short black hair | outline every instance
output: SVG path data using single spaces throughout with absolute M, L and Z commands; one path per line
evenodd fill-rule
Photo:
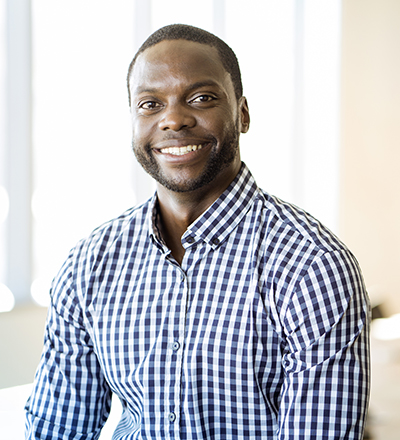
M 197 27 L 181 24 L 172 24 L 159 29 L 149 36 L 145 42 L 141 45 L 129 66 L 127 78 L 129 105 L 131 104 L 131 100 L 129 84 L 132 71 L 138 56 L 148 48 L 153 46 L 162 41 L 167 40 L 177 40 L 182 39 L 208 45 L 216 48 L 222 63 L 226 71 L 230 74 L 234 88 L 236 98 L 239 99 L 243 94 L 243 90 L 240 70 L 237 58 L 233 51 L 223 40 L 211 33 Z

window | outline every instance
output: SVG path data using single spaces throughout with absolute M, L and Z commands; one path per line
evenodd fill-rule
M 113 1 L 97 0 L 32 0 L 31 28 L 29 22 L 29 1 L 9 2 L 21 5 L 11 12 L 18 18 L 16 25 L 32 35 L 32 44 L 25 42 L 28 63 L 32 54 L 32 94 L 27 90 L 23 103 L 32 123 L 32 132 L 27 122 L 25 143 L 21 150 L 27 157 L 10 158 L 10 131 L 0 157 L 10 166 L 10 160 L 18 167 L 17 176 L 32 175 L 31 186 L 25 182 L 22 189 L 11 188 L 9 180 L 0 180 L 0 233 L 8 237 L 8 245 L 1 248 L 0 282 L 9 287 L 19 301 L 28 299 L 31 293 L 39 303 L 46 303 L 50 281 L 73 245 L 98 225 L 148 197 L 154 189 L 153 183 L 139 168 L 131 151 L 129 112 L 125 81 L 128 65 L 140 43 L 152 32 L 163 25 L 180 22 L 202 27 L 222 37 L 236 52 L 241 66 L 245 93 L 249 102 L 251 117 L 250 132 L 241 137 L 241 153 L 260 186 L 271 193 L 302 206 L 335 230 L 336 226 L 338 173 L 338 118 L 340 19 L 340 2 L 253 0 L 244 3 L 238 0 L 208 0 L 188 2 L 184 0 Z M 11 206 L 16 198 L 26 207 L 21 226 L 12 225 Z M 12 274 L 17 264 L 25 268 L 22 293 L 16 293 Z M 3 95 L 12 79 L 0 71 Z M 10 255 L 16 243 L 19 255 L 26 249 L 24 262 Z M 0 57 L 10 59 L 5 52 L 13 51 L 11 39 L 8 46 L 0 49 Z M 2 125 L 8 109 L 2 108 L 0 115 Z M 8 197 L 10 201 L 10 214 L 6 215 Z M 18 236 L 25 228 L 29 233 Z

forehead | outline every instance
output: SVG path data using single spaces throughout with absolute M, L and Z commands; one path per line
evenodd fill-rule
M 132 73 L 130 79 L 130 88 L 132 93 L 155 84 L 172 86 L 175 84 L 205 82 L 209 82 L 213 81 L 218 85 L 233 90 L 233 86 L 230 75 L 225 69 L 216 48 L 205 44 L 183 40 L 165 40 L 147 49 L 138 56 Z

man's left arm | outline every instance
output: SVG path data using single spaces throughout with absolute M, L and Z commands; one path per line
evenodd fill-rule
M 357 262 L 350 253 L 344 251 L 324 254 L 315 259 L 300 282 L 284 314 L 284 326 L 286 335 L 286 348 L 283 354 L 283 364 L 285 379 L 282 389 L 279 416 L 279 439 L 304 440 L 338 439 L 355 440 L 362 439 L 369 399 L 370 376 L 369 331 L 370 310 L 368 297 Z

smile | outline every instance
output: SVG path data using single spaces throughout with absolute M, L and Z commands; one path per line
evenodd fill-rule
M 179 156 L 187 154 L 193 151 L 199 150 L 203 148 L 203 145 L 199 144 L 201 145 L 189 145 L 181 147 L 169 147 L 160 149 L 160 152 L 164 154 L 169 154 Z

